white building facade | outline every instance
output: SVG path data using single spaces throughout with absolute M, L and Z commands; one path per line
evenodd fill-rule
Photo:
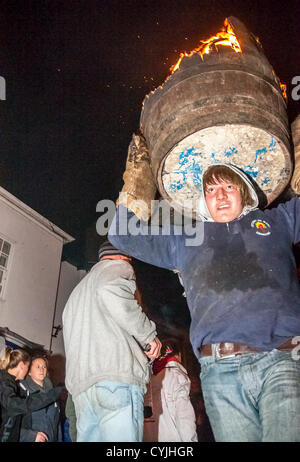
M 55 322 L 59 323 L 62 309 L 56 310 L 57 301 L 67 298 L 77 282 L 77 269 L 74 267 L 61 270 L 61 257 L 63 244 L 71 242 L 75 239 L 26 205 L 4 189 L 0 187 L 0 326 L 5 327 L 35 343 L 44 345 L 46 350 L 50 349 L 52 342 L 52 327 Z M 59 293 L 59 280 L 62 274 L 67 277 L 63 285 L 67 293 Z M 59 344 L 55 345 L 59 351 L 64 352 Z M 69 277 L 67 273 L 75 273 L 74 278 Z

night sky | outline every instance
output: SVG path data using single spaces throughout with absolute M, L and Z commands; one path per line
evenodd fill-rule
M 235 1 L 193 0 L 106 0 L 62 0 L 14 1 L 0 1 L 0 75 L 5 78 L 7 87 L 6 101 L 0 101 L 0 185 L 76 238 L 76 242 L 66 247 L 64 253 L 80 266 L 84 265 L 87 253 L 90 260 L 97 257 L 88 248 L 87 235 L 95 237 L 96 205 L 100 199 L 116 199 L 121 188 L 128 146 L 133 131 L 138 127 L 143 97 L 163 82 L 168 75 L 170 66 L 176 62 L 181 51 L 191 51 L 202 40 L 221 30 L 225 17 L 232 15 L 243 21 L 248 29 L 259 37 L 265 52 L 281 81 L 287 84 L 289 98 L 292 90 L 291 79 L 300 73 L 300 36 L 299 31 L 300 1 L 292 0 L 285 3 L 272 0 L 239 0 Z M 296 102 L 289 99 L 289 114 L 291 121 L 300 111 L 300 101 Z

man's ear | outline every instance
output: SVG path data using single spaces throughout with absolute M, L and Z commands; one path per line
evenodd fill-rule
M 25 361 L 20 361 L 18 365 L 19 367 L 19 371 L 23 371 L 24 370 L 26 366 L 24 362 Z

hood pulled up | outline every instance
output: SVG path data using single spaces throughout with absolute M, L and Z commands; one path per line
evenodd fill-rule
M 222 163 L 213 164 L 213 165 L 220 166 L 225 166 L 229 168 L 234 172 L 239 175 L 246 185 L 249 191 L 250 195 L 253 200 L 253 205 L 246 205 L 243 210 L 240 216 L 241 217 L 245 215 L 258 207 L 259 203 L 258 197 L 253 185 L 245 173 L 240 169 L 234 165 L 230 164 Z M 197 216 L 198 215 L 202 221 L 207 221 L 214 222 L 207 207 L 204 191 L 203 189 L 198 204 Z M 206 170 L 212 166 L 211 164 L 203 173 L 204 174 Z

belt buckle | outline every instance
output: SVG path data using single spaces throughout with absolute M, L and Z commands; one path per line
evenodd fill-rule
M 211 346 L 212 350 L 212 354 L 215 360 L 219 360 L 222 359 L 222 355 L 220 351 L 220 343 L 213 343 Z
M 236 356 L 235 352 L 234 354 L 224 355 L 220 352 L 220 347 L 221 343 L 214 343 L 211 345 L 212 351 L 212 356 L 213 356 L 215 360 L 220 360 L 224 358 L 236 357 L 234 356 Z

